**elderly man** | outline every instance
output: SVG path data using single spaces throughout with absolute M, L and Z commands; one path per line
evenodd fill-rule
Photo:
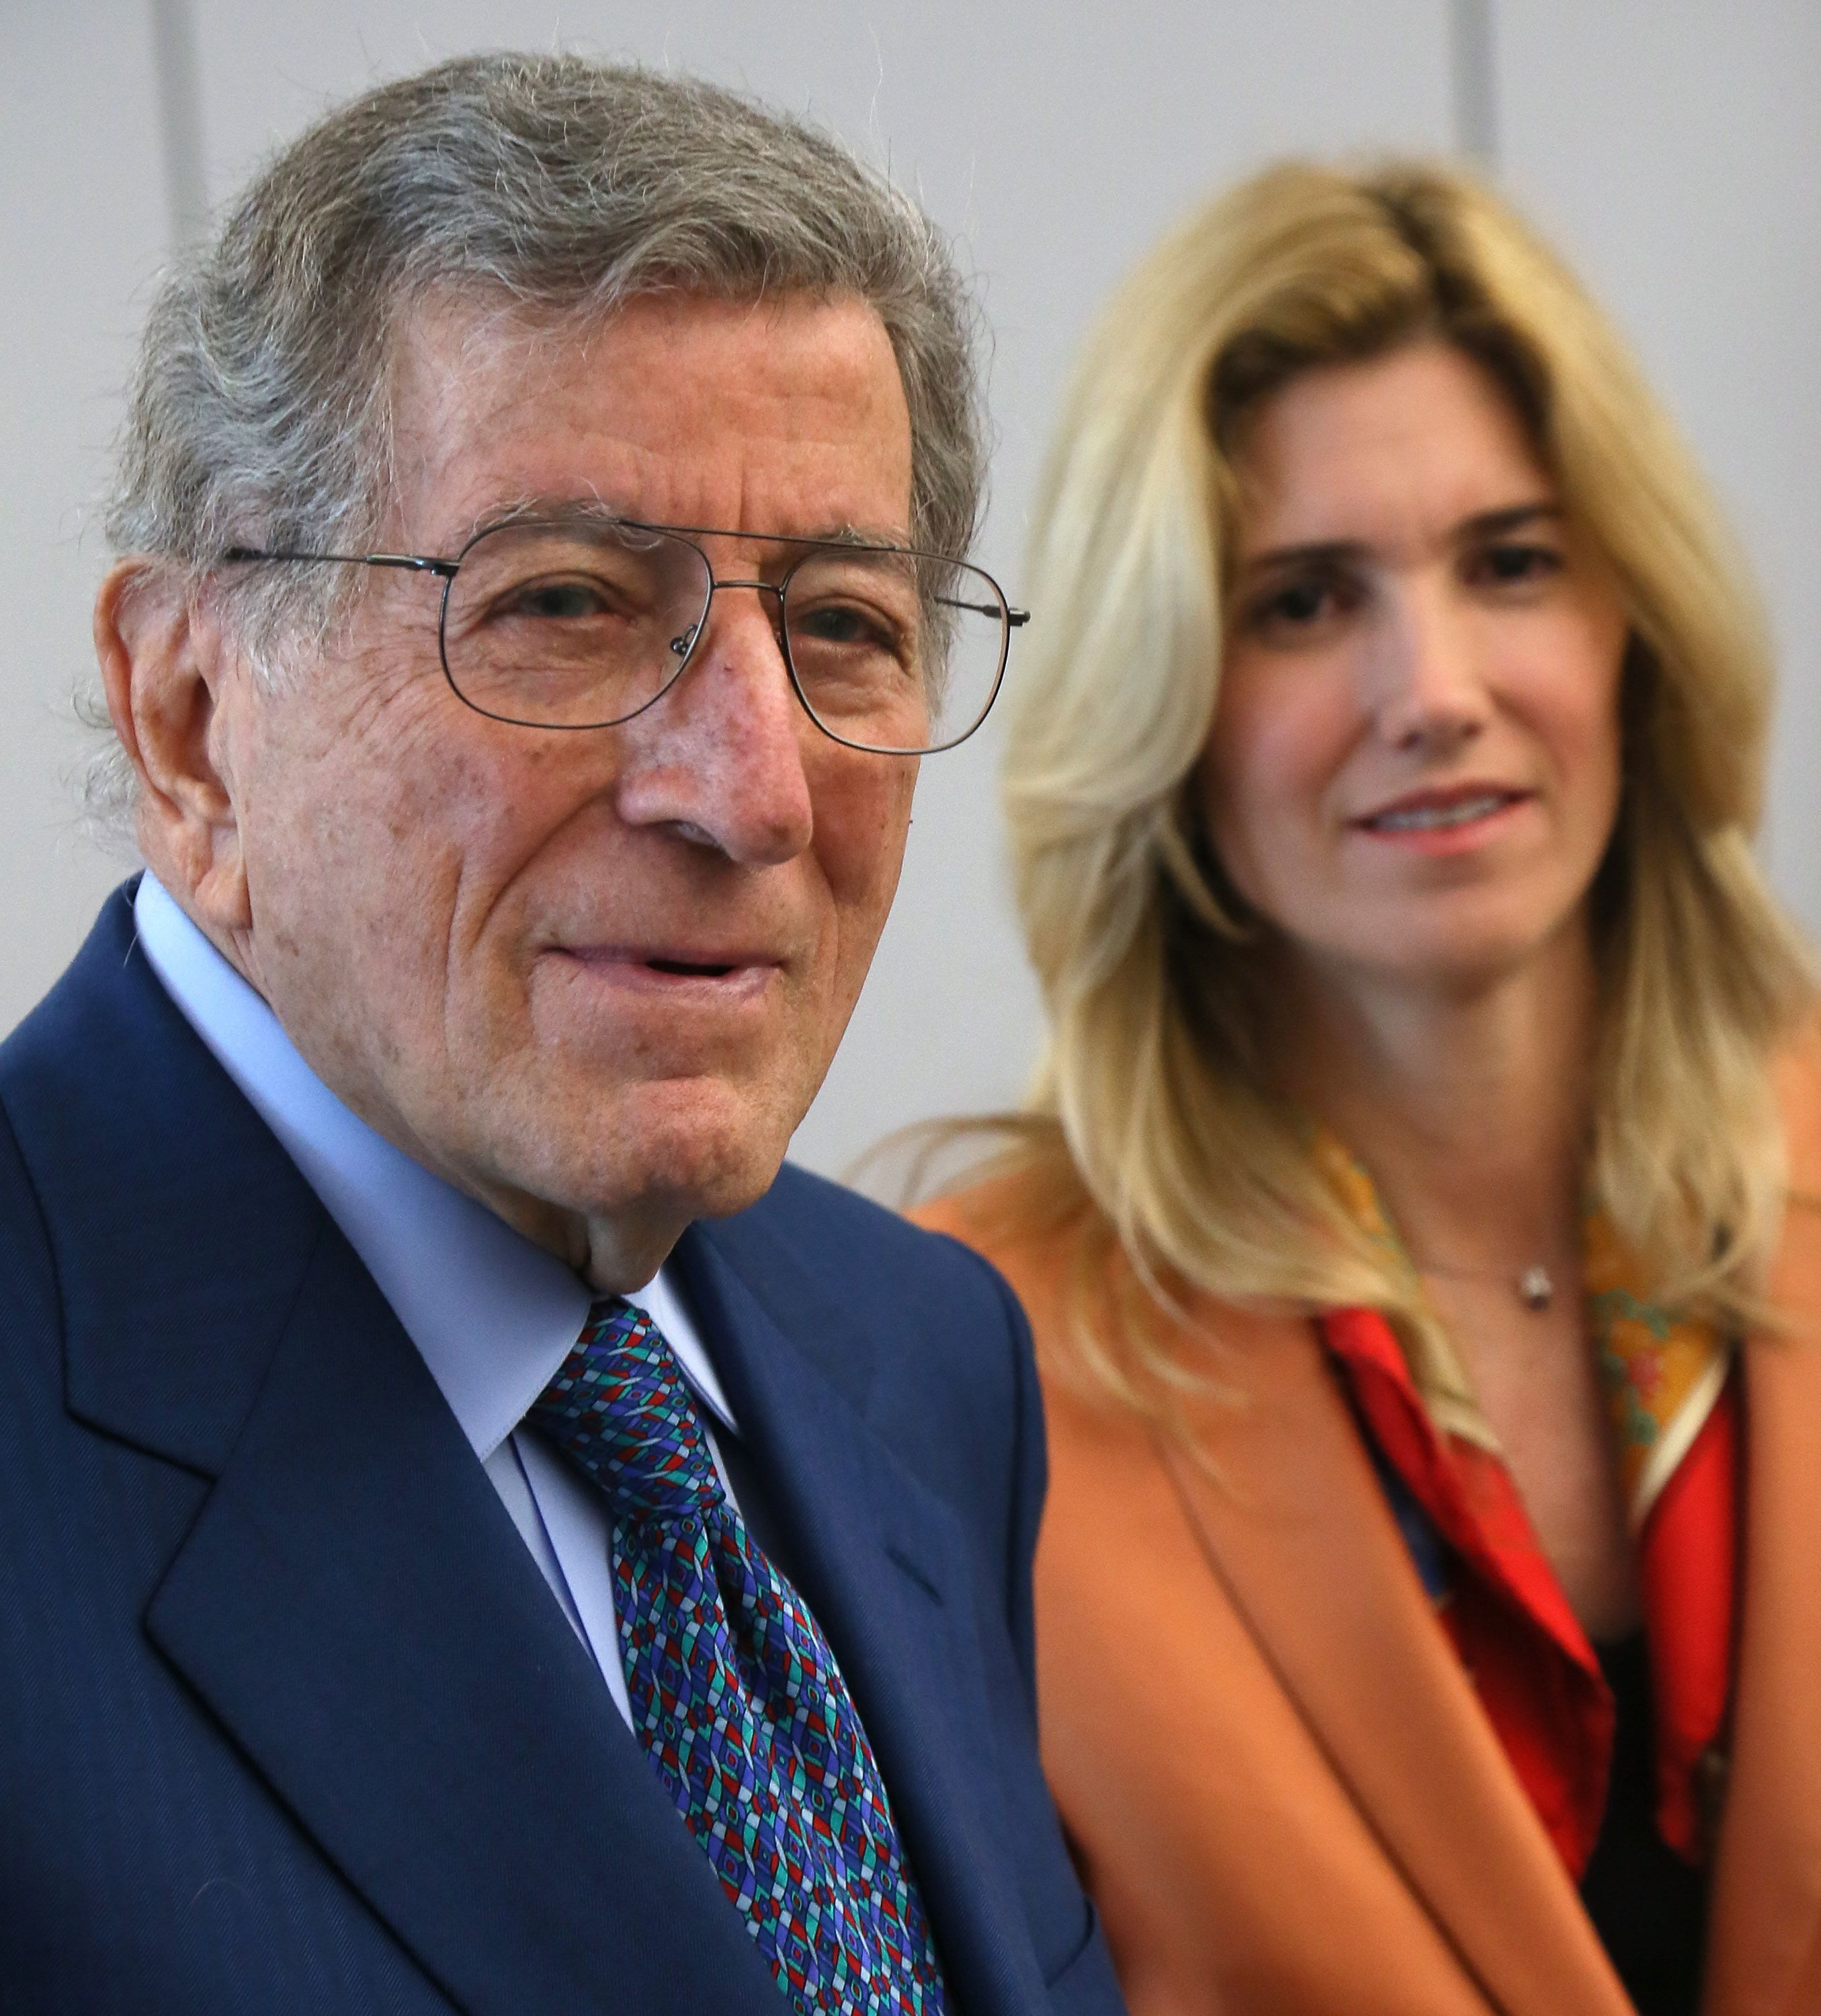
M 1043 1466 L 1024 1326 L 1000 1283 L 963 1253 L 779 1163 L 854 1006 L 897 880 L 917 758 L 965 736 L 991 704 L 1013 617 L 993 581 L 963 564 L 980 480 L 966 300 L 929 225 L 830 142 L 704 85 L 560 59 L 457 61 L 348 105 L 279 157 L 153 308 L 131 411 L 95 635 L 146 874 L 113 899 L 70 974 L 0 1051 L 0 2008 L 23 2011 L 1112 2011 L 1117 1996 L 1042 1784 L 1034 1743 L 1028 1577 Z

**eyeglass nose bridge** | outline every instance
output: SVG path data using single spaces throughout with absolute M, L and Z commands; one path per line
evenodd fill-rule
M 670 640 L 669 649 L 679 661 L 678 669 L 688 660 L 706 624 L 714 596 L 724 589 L 749 589 L 772 594 L 777 598 L 780 618 L 788 581 L 774 583 L 758 579 L 747 580 L 718 578 L 709 573 L 707 595 L 701 617 L 686 630 Z M 779 621 L 780 645 L 789 667 L 788 648 Z

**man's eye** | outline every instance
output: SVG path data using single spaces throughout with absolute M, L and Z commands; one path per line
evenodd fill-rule
M 826 603 L 802 611 L 793 607 L 790 613 L 790 635 L 795 642 L 829 648 L 885 652 L 895 656 L 902 655 L 902 640 L 897 625 L 878 613 L 852 603 Z
M 582 620 L 603 614 L 609 600 L 603 584 L 587 578 L 527 582 L 501 598 L 495 614 L 509 618 L 561 622 Z

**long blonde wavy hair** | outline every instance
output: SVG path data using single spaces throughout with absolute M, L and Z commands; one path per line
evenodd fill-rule
M 1036 513 L 1030 599 L 1037 614 L 1018 675 L 1003 777 L 1019 905 L 1051 1021 L 1047 1047 L 1011 1158 L 1025 1179 L 1006 1187 L 1025 1222 L 1081 1207 L 1102 1251 L 1122 1247 L 1140 1304 L 1178 1307 L 1184 1288 L 1243 1301 L 1380 1307 L 1402 1326 L 1429 1321 L 1414 1280 L 1360 1229 L 1312 1163 L 1299 1118 L 1266 1083 L 1256 959 L 1202 835 L 1189 781 L 1219 702 L 1225 596 L 1236 531 L 1233 443 L 1243 417 L 1301 372 L 1438 337 L 1477 359 L 1510 397 L 1569 516 L 1610 561 L 1629 610 L 1619 823 L 1591 905 L 1600 996 L 1589 1183 L 1661 1298 L 1737 1322 L 1752 1312 L 1783 1206 L 1783 1165 L 1769 1064 L 1812 999 L 1808 956 L 1754 860 L 1771 696 L 1768 642 L 1757 604 L 1703 481 L 1610 324 L 1551 252 L 1488 191 L 1449 167 L 1395 161 L 1356 174 L 1300 162 L 1274 167 L 1222 196 L 1156 248 L 1110 304 L 1073 381 Z M 1096 1381 L 1141 1406 L 1182 1374 L 1146 1322 L 1090 1321 L 1086 1298 L 1076 1343 Z

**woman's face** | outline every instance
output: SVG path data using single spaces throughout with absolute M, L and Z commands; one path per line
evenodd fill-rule
M 1474 986 L 1521 964 L 1582 923 L 1588 890 L 1614 827 L 1621 787 L 1619 688 L 1628 625 L 1615 581 L 1600 559 L 1574 537 L 1509 400 L 1480 365 L 1435 341 L 1301 376 L 1260 407 L 1239 453 L 1242 527 L 1216 720 L 1198 772 L 1210 834 L 1228 877 L 1304 963 L 1333 981 Z

